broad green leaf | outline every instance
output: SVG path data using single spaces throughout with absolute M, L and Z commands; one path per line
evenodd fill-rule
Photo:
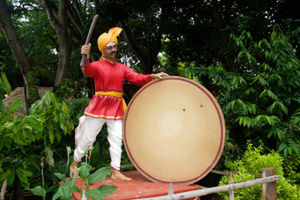
M 296 145 L 292 145 L 292 147 L 298 156 L 300 155 L 300 150 L 298 146 Z
M 99 190 L 104 197 L 109 195 L 113 193 L 117 190 L 117 186 L 109 185 L 102 185 L 96 189 Z
M 88 178 L 88 185 L 89 185 L 95 182 L 96 181 L 101 181 L 105 179 L 107 175 L 111 174 L 111 168 L 105 167 L 99 169 L 98 170 L 91 174 Z
M 13 112 L 18 108 L 20 107 L 20 99 L 15 99 L 11 105 L 10 106 L 8 110 L 9 112 Z
M 229 111 L 233 111 L 235 106 L 235 102 L 237 101 L 234 100 L 232 101 L 231 101 L 227 104 L 225 109 L 229 112 Z
M 11 173 L 13 173 L 12 170 L 8 169 L 10 170 L 8 170 L 5 172 L 0 174 L 0 182 L 1 182 L 6 179 L 7 179 L 8 175 Z
M 54 119 L 53 117 L 54 122 L 58 122 L 58 115 L 54 115 Z
M 69 113 L 70 112 L 69 108 L 65 102 L 62 102 L 62 109 L 65 113 Z
M 261 98 L 266 96 L 271 98 L 272 99 L 277 100 L 278 98 L 272 91 L 268 89 L 264 89 L 259 96 Z
M 244 51 L 240 51 L 237 57 L 237 61 L 240 62 L 242 61 L 240 60 L 244 57 L 245 53 Z
M 95 189 L 88 189 L 86 192 L 86 197 L 88 198 L 92 198 L 94 200 L 103 200 L 102 195 L 102 194 L 99 190 Z
M 64 180 L 66 178 L 64 174 L 57 172 L 53 174 L 61 180 Z
M 15 177 L 16 175 L 14 170 L 9 169 L 7 174 L 5 178 L 7 179 L 7 181 L 8 185 L 12 185 L 15 179 Z
M 275 132 L 277 133 L 277 136 L 279 140 L 280 142 L 282 138 L 282 135 L 280 131 Z
M 62 137 L 60 132 L 58 131 L 56 131 L 55 135 L 58 142 L 60 142 Z
M 264 116 L 264 118 L 268 123 L 268 124 L 272 126 L 273 124 L 273 122 L 269 116 Z
M 25 168 L 17 168 L 16 172 L 19 173 L 20 173 L 28 177 L 31 177 L 32 176 L 32 172 L 24 169 Z
M 41 186 L 37 186 L 29 190 L 33 191 L 31 192 L 34 194 L 38 196 L 46 197 L 44 196 L 46 196 L 46 192 L 44 188 Z
M 17 176 L 21 182 L 21 184 L 22 184 L 24 188 L 29 188 L 29 183 L 27 177 L 21 173 L 17 172 Z
M 48 106 L 52 105 L 51 104 L 51 95 L 50 97 L 51 92 L 49 91 L 48 90 L 45 94 L 43 99 L 41 100 Z
M 286 106 L 280 102 L 279 101 L 279 105 L 283 112 L 287 115 L 288 114 L 288 110 Z
M 49 128 L 49 138 L 52 145 L 54 141 L 54 135 L 55 137 L 53 128 L 51 125 Z
M 44 150 L 46 157 L 46 161 L 50 166 L 54 167 L 54 163 L 53 152 L 51 148 L 49 147 L 51 146 L 46 146 Z
M 79 173 L 81 178 L 85 180 L 87 179 L 90 173 L 89 168 L 87 164 L 88 163 L 82 162 L 82 164 L 81 164 Z
M 59 106 L 59 104 L 54 94 L 52 94 L 54 93 L 49 91 L 49 96 L 53 105 L 54 105 L 57 110 Z
M 81 194 L 82 194 L 82 190 L 79 188 L 75 186 L 72 188 L 72 192 L 77 192 Z
M 61 198 L 63 194 L 62 193 L 62 187 L 60 186 L 55 194 L 53 195 L 52 200 L 55 200 L 59 198 L 60 196 Z
M 262 115 L 259 115 L 255 117 L 254 121 L 256 125 L 259 123 L 262 117 Z
M 267 109 L 268 112 L 272 113 L 274 109 L 277 104 L 277 101 L 274 101 L 271 106 L 270 105 Z
M 282 150 L 285 149 L 287 147 L 285 143 L 281 143 L 278 149 L 278 152 L 284 151 Z
M 72 194 L 72 190 L 74 181 L 73 178 L 68 178 L 70 179 L 65 180 L 63 184 L 61 184 L 58 191 L 59 191 L 59 194 L 56 196 L 61 197 L 63 198 L 61 199 L 71 199 Z
M 6 89 L 7 94 L 10 94 L 12 90 L 11 86 L 9 82 L 5 73 L 3 72 L 1 72 L 1 78 L 2 82 L 5 86 L 5 91 Z

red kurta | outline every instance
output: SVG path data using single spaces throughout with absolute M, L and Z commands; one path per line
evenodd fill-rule
M 123 83 L 124 79 L 136 85 L 141 86 L 149 82 L 154 78 L 153 74 L 145 75 L 137 73 L 132 70 L 127 66 L 118 62 L 112 63 L 107 60 L 103 59 L 104 60 L 89 63 L 81 70 L 85 75 L 94 79 L 95 91 L 110 91 L 123 92 Z M 94 95 L 88 107 L 85 109 L 84 114 L 93 117 L 97 118 L 114 119 L 122 119 L 124 115 L 124 110 L 122 100 L 122 98 L 113 96 L 98 95 Z

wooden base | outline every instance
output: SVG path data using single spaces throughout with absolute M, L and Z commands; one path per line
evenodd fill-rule
M 135 199 L 152 197 L 156 197 L 168 194 L 169 184 L 154 183 L 149 181 L 145 178 L 137 171 L 131 171 L 123 173 L 134 180 L 131 181 L 113 180 L 109 177 L 102 181 L 97 181 L 89 187 L 93 189 L 100 187 L 99 186 L 104 184 L 109 185 L 114 185 L 118 187 L 116 192 L 112 194 L 107 197 L 104 197 L 104 200 L 120 200 Z M 174 194 L 184 192 L 195 190 L 201 189 L 196 185 L 188 185 L 190 186 L 182 185 L 173 185 Z M 76 186 L 82 188 L 83 184 L 83 180 L 80 178 L 76 180 Z M 81 200 L 81 195 L 78 193 L 73 193 L 73 200 Z

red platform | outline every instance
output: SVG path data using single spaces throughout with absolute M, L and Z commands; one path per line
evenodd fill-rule
M 105 180 L 96 182 L 90 186 L 91 189 L 95 189 L 104 184 L 107 185 L 113 185 L 117 186 L 116 192 L 104 198 L 104 200 L 124 200 L 144 198 L 153 197 L 163 196 L 168 194 L 169 184 L 155 183 L 151 182 L 145 178 L 137 171 L 131 171 L 127 172 L 124 172 L 125 175 L 132 178 L 132 181 L 112 180 L 111 178 L 107 177 Z M 173 185 L 173 190 L 175 194 L 178 193 L 201 189 L 197 185 L 188 185 L 190 186 L 182 185 Z M 81 195 L 78 193 L 73 193 L 73 200 L 81 200 Z M 76 179 L 76 186 L 82 188 L 83 184 L 82 179 Z

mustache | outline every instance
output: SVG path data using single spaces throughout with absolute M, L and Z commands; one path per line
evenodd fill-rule
M 116 53 L 116 51 L 112 51 L 111 54 L 112 55 L 114 53 Z

